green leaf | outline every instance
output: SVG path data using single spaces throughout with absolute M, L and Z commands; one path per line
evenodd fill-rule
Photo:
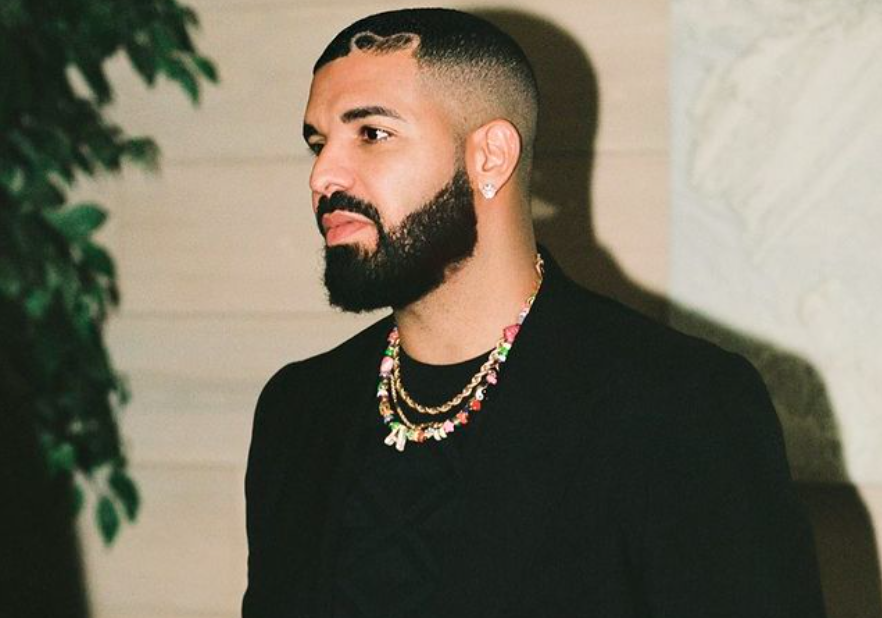
M 46 177 L 38 177 L 29 175 L 25 177 L 25 182 L 20 191 L 18 197 L 24 201 L 34 204 L 41 208 L 48 208 L 62 205 L 65 200 L 65 193 L 54 183 Z
M 0 23 L 8 27 L 24 25 L 28 20 L 28 16 L 21 0 L 4 0 L 0 5 Z
M 175 58 L 168 58 L 162 63 L 162 68 L 168 78 L 178 83 L 190 97 L 191 101 L 194 105 L 199 102 L 199 86 L 197 80 L 191 72 L 182 62 Z
M 49 466 L 50 464 L 50 471 L 53 475 L 62 472 L 68 472 L 73 471 L 76 461 L 75 450 L 72 444 L 64 442 L 53 447 L 50 453 Z
M 122 130 L 118 126 L 105 124 L 89 136 L 88 141 L 84 142 L 90 154 L 100 166 L 107 170 L 117 171 L 120 166 L 120 158 L 123 153 L 124 147 L 120 139 L 122 135 Z
M 24 159 L 34 166 L 39 166 L 43 155 L 34 143 L 31 135 L 23 131 L 17 130 L 13 130 L 8 133 L 6 137 L 8 141 Z
M 179 44 L 171 28 L 171 24 L 156 21 L 152 24 L 149 31 L 154 52 L 161 56 L 166 57 L 176 52 L 179 48 Z
M 122 468 L 115 468 L 109 478 L 109 482 L 110 486 L 122 504 L 129 520 L 134 521 L 139 510 L 140 504 L 140 496 L 137 488 L 135 484 Z
M 199 19 L 197 14 L 194 10 L 189 7 L 185 6 L 179 6 L 179 14 L 181 17 L 183 22 L 190 26 L 197 27 L 199 26 Z
M 95 168 L 87 153 L 80 149 L 76 149 L 72 151 L 71 156 L 72 162 L 81 170 L 90 176 L 94 176 L 95 172 Z
M 112 99 L 112 90 L 99 60 L 98 63 L 92 59 L 76 59 L 75 64 L 91 89 L 99 106 L 109 103 Z
M 102 496 L 99 500 L 96 509 L 97 524 L 105 545 L 110 545 L 113 541 L 120 527 L 120 519 L 116 507 L 108 496 Z
M 82 509 L 85 501 L 84 498 L 84 494 L 82 489 L 78 483 L 74 482 L 72 485 L 72 508 L 74 517 L 78 516 Z
M 16 298 L 21 294 L 22 288 L 22 274 L 14 263 L 4 258 L 0 262 L 0 295 L 9 298 Z
M 192 58 L 192 62 L 203 76 L 213 83 L 217 83 L 219 78 L 216 66 L 211 60 L 203 56 L 195 55 Z
M 132 42 L 126 45 L 126 51 L 131 64 L 135 69 L 143 78 L 149 86 L 153 86 L 157 72 L 157 62 L 154 54 L 149 47 Z
M 101 226 L 107 218 L 106 212 L 95 204 L 84 203 L 59 211 L 45 212 L 44 217 L 56 230 L 69 240 L 76 243 L 88 238 L 92 232 Z
M 156 171 L 159 166 L 159 160 L 160 150 L 158 146 L 152 139 L 142 137 L 129 139 L 124 143 L 124 154 L 130 160 L 141 165 L 146 169 L 150 171 Z
M 127 377 L 123 375 L 117 375 L 116 388 L 119 406 L 126 406 L 131 400 L 131 388 Z
M 41 320 L 45 315 L 52 301 L 52 291 L 42 287 L 34 290 L 29 294 L 24 304 L 27 315 L 35 321 Z
M 0 171 L 0 185 L 10 194 L 14 195 L 18 194 L 22 191 L 26 181 L 24 172 L 20 167 L 13 164 L 5 164 L 5 161 L 3 167 Z
M 105 276 L 114 280 L 116 273 L 114 263 L 108 252 L 101 247 L 91 242 L 87 242 L 82 246 L 83 256 L 83 264 L 90 270 Z

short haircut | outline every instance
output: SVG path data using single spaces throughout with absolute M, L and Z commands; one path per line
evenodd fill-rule
M 313 74 L 332 61 L 346 56 L 356 49 L 368 53 L 384 54 L 411 48 L 420 71 L 428 74 L 429 80 L 440 86 L 444 101 L 452 111 L 460 132 L 466 133 L 495 118 L 503 118 L 511 122 L 519 132 L 522 144 L 520 170 L 528 186 L 538 111 L 538 88 L 533 70 L 523 50 L 510 36 L 488 21 L 461 11 L 436 8 L 394 10 L 372 15 L 357 21 L 343 30 L 331 41 L 315 64 Z

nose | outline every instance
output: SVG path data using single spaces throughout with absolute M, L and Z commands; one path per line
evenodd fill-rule
M 319 197 L 328 196 L 338 191 L 350 192 L 354 181 L 354 175 L 343 153 L 338 149 L 333 148 L 330 144 L 326 144 L 315 159 L 309 180 L 310 188 L 313 194 L 313 207 L 315 211 Z

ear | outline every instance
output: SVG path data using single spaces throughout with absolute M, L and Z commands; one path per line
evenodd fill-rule
M 466 153 L 468 173 L 485 199 L 492 199 L 511 179 L 518 164 L 521 151 L 521 139 L 517 130 L 511 122 L 503 119 L 495 119 L 477 128 L 468 136 Z

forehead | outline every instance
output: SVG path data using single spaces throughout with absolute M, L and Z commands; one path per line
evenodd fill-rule
M 380 54 L 353 50 L 350 54 L 326 64 L 315 74 L 312 82 L 305 117 L 306 122 L 314 123 L 323 121 L 327 115 L 337 116 L 348 109 L 364 106 L 382 106 L 394 110 L 408 120 L 417 120 L 428 115 L 437 115 L 441 108 L 423 85 L 417 62 L 409 50 Z

